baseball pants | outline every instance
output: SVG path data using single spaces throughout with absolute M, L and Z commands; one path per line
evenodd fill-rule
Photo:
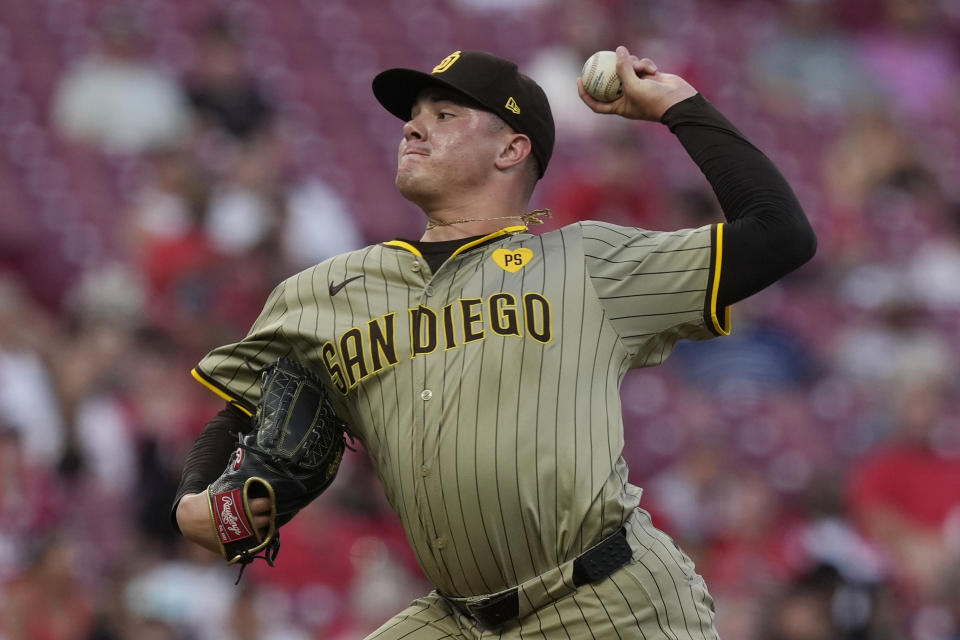
M 367 640 L 426 640 L 459 639 L 467 640 L 510 639 L 627 639 L 710 640 L 718 638 L 714 625 L 714 603 L 701 576 L 696 573 L 692 561 L 677 547 L 669 536 L 653 527 L 648 513 L 638 508 L 626 523 L 627 539 L 633 552 L 631 560 L 624 566 L 599 582 L 582 586 L 565 596 L 492 630 L 483 628 L 435 591 L 417 600 L 370 635 Z

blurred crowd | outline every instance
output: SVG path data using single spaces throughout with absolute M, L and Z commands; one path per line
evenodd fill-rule
M 362 637 L 427 588 L 362 451 L 348 455 L 334 487 L 284 528 L 276 568 L 254 564 L 235 586 L 236 569 L 182 541 L 169 525 L 171 503 L 186 450 L 221 403 L 187 373 L 209 348 L 241 337 L 278 280 L 336 253 L 394 237 L 418 238 L 423 222 L 391 185 L 399 123 L 376 105 L 368 86 L 375 71 L 392 66 L 428 68 L 454 49 L 486 49 L 514 59 L 548 91 L 558 128 L 557 151 L 533 203 L 553 211 L 540 232 L 588 217 L 661 230 L 697 226 L 722 219 L 706 181 L 665 128 L 594 116 L 577 98 L 575 82 L 586 56 L 621 43 L 690 80 L 776 162 L 794 187 L 820 238 L 815 261 L 733 310 L 733 336 L 679 347 L 665 366 L 630 373 L 624 381 L 625 456 L 653 519 L 692 555 L 716 599 L 723 637 L 764 640 L 960 639 L 960 100 L 960 7 L 951 0 L 362 0 L 202 1 L 0 0 L 0 603 L 0 640 L 349 640 Z

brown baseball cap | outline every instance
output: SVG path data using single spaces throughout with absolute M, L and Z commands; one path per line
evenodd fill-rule
M 485 52 L 477 51 L 456 51 L 445 58 L 429 73 L 403 68 L 389 69 L 378 74 L 373 81 L 373 92 L 378 101 L 392 114 L 405 121 L 410 119 L 411 110 L 420 92 L 429 87 L 439 86 L 454 89 L 502 119 L 516 131 L 530 137 L 533 155 L 537 160 L 542 178 L 552 154 L 555 138 L 555 128 L 551 110 L 545 93 L 535 81 L 520 72 L 516 63 Z

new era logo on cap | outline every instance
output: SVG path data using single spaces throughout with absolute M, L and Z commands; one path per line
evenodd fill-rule
M 500 117 L 516 131 L 530 137 L 533 155 L 538 160 L 541 178 L 551 158 L 555 136 L 554 122 L 547 97 L 539 85 L 529 77 L 519 72 L 516 63 L 485 52 L 475 51 L 456 51 L 445 57 L 430 73 L 404 68 L 390 69 L 380 73 L 373 79 L 373 91 L 379 102 L 391 113 L 404 120 L 409 120 L 412 107 L 421 91 L 429 87 L 440 86 L 454 89 Z

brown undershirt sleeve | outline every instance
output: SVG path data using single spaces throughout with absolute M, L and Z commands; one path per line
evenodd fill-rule
M 171 521 L 174 528 L 179 532 L 179 528 L 176 521 L 176 509 L 181 498 L 186 494 L 200 493 L 206 490 L 207 486 L 221 474 L 232 451 L 236 448 L 240 434 L 249 432 L 252 428 L 252 419 L 233 405 L 228 405 L 209 421 L 203 431 L 194 443 L 186 458 L 180 481 L 171 511 Z

